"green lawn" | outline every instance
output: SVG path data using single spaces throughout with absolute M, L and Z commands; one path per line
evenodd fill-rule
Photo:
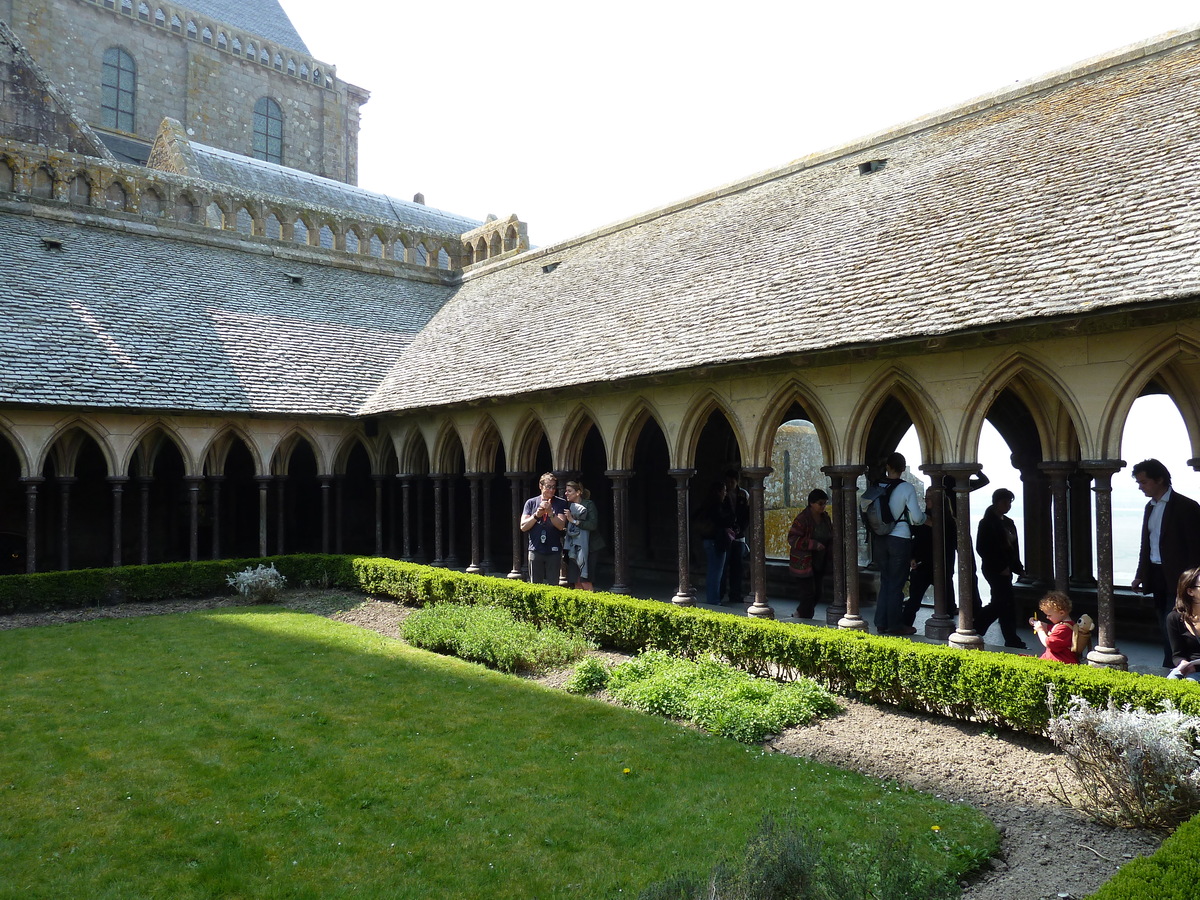
M 753 748 L 417 650 L 370 632 L 312 615 L 257 607 L 0 631 L 0 897 L 5 898 L 398 898 L 630 898 L 648 883 L 680 870 L 706 870 L 717 856 L 739 852 L 765 812 L 799 806 L 810 825 L 861 856 L 874 841 L 897 833 L 933 865 L 957 872 L 999 842 L 992 825 L 977 811 L 858 776 Z

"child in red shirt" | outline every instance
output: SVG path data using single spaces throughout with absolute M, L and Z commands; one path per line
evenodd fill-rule
M 1071 664 L 1079 664 L 1078 656 L 1073 649 L 1074 639 L 1074 622 L 1069 618 L 1071 611 L 1071 600 L 1066 593 L 1059 591 L 1051 591 L 1045 595 L 1039 604 L 1039 608 L 1049 621 L 1049 625 L 1035 617 L 1030 619 L 1030 624 L 1039 639 L 1046 649 L 1039 658 Z

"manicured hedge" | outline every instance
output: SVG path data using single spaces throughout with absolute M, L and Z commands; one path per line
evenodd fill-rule
M 269 558 L 139 566 L 0 577 L 0 610 L 57 608 L 211 595 L 227 592 L 226 575 L 250 566 L 273 562 L 292 586 L 321 585 L 392 597 L 411 606 L 440 601 L 495 604 L 507 608 L 522 620 L 582 631 L 604 646 L 631 651 L 652 647 L 690 658 L 713 654 L 755 674 L 811 677 L 836 691 L 878 702 L 959 718 L 968 718 L 1040 735 L 1049 719 L 1047 696 L 1052 685 L 1060 697 L 1079 696 L 1103 706 L 1108 700 L 1154 710 L 1164 699 L 1187 711 L 1200 715 L 1200 687 L 1196 683 L 1080 666 L 1069 666 L 1005 654 L 970 652 L 905 640 L 732 615 L 604 593 L 588 593 L 491 577 L 476 576 L 387 559 L 315 554 Z
M 1152 856 L 1129 861 L 1097 892 L 1090 896 L 1090 900 L 1195 900 L 1200 890 L 1200 816 L 1179 827 Z

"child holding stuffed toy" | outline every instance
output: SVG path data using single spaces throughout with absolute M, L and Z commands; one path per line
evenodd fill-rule
M 1039 604 L 1039 608 L 1050 622 L 1044 622 L 1035 616 L 1029 622 L 1038 638 L 1046 649 L 1039 658 L 1071 664 L 1079 664 L 1079 658 L 1074 649 L 1075 624 L 1070 617 L 1072 607 L 1070 598 L 1066 593 L 1059 591 L 1051 591 L 1044 596 Z

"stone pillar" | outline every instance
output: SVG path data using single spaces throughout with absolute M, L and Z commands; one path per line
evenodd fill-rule
M 934 510 L 931 521 L 933 551 L 932 556 L 934 600 L 934 613 L 925 623 L 925 636 L 945 642 L 956 629 L 949 611 L 950 605 L 948 601 L 945 544 L 946 537 L 945 494 L 943 482 L 946 471 L 938 464 L 927 464 L 920 467 L 923 472 L 930 477 L 931 485 L 927 490 L 927 508 Z
M 272 477 L 268 475 L 254 476 L 258 485 L 259 503 L 259 555 L 265 558 L 268 554 L 268 493 Z
M 207 477 L 211 487 L 211 515 L 212 519 L 211 530 L 211 558 L 217 560 L 221 558 L 220 552 L 221 540 L 221 486 L 225 478 L 220 475 L 212 475 Z
M 860 465 L 845 466 L 826 466 L 821 470 L 832 479 L 837 475 L 841 480 L 836 510 L 842 556 L 842 569 L 844 584 L 844 594 L 842 598 L 834 598 L 835 606 L 831 605 L 827 612 L 827 623 L 836 613 L 838 617 L 834 623 L 840 628 L 850 630 L 868 630 L 868 624 L 861 618 L 859 606 L 858 518 L 857 479 L 865 471 L 865 467 Z
M 668 469 L 668 474 L 675 478 L 677 495 L 677 558 L 678 586 L 676 594 L 672 598 L 672 602 L 679 606 L 694 606 L 695 596 L 690 584 L 689 551 L 690 538 L 689 489 L 690 479 L 695 475 L 696 469 Z
M 340 473 L 333 476 L 334 492 L 334 542 L 335 552 L 340 555 L 344 553 L 344 501 L 346 477 L 344 473 Z
M 523 489 L 523 481 L 531 476 L 529 472 L 509 471 L 504 474 L 510 480 L 511 496 L 511 514 L 510 518 L 512 530 L 512 568 L 506 577 L 512 580 L 522 580 L 523 576 L 522 570 L 527 556 L 527 541 L 526 534 L 520 530 L 519 524 L 525 500 Z
M 493 572 L 495 567 L 492 558 L 493 537 L 492 532 L 492 473 L 481 473 L 482 477 L 480 483 L 482 499 L 482 512 L 481 535 L 482 547 L 481 574 L 487 574 Z
M 148 549 L 149 545 L 149 488 L 154 478 L 148 476 L 139 476 L 137 480 L 139 491 L 139 516 L 140 532 L 139 536 L 140 552 L 140 563 L 145 566 L 149 561 Z
M 486 473 L 468 472 L 466 476 L 469 486 L 471 551 L 469 564 L 466 569 L 467 574 L 481 574 L 483 570 L 481 564 L 481 542 L 483 527 L 481 504 L 481 496 L 484 485 L 484 480 L 488 477 Z
M 414 549 L 412 538 L 413 533 L 412 522 L 412 490 L 414 475 L 396 475 L 401 483 L 402 499 L 401 521 L 402 525 L 402 559 L 412 562 Z
M 627 526 L 629 481 L 633 474 L 632 470 L 624 470 L 612 469 L 604 473 L 613 483 L 613 529 L 614 583 L 609 591 L 616 594 L 629 594 L 627 546 L 626 537 Z
M 765 552 L 765 515 L 764 480 L 774 470 L 770 467 L 749 467 L 742 470 L 742 475 L 749 480 L 750 508 L 750 525 L 749 541 L 751 585 L 754 601 L 747 612 L 750 617 L 775 619 L 776 615 L 767 598 Z
M 111 486 L 112 498 L 112 566 L 117 567 L 122 566 L 123 544 L 123 511 L 122 507 L 123 489 L 128 478 L 124 476 L 108 476 L 107 479 Z
M 278 475 L 274 478 L 276 485 L 276 546 L 278 555 L 284 555 L 286 551 L 286 491 L 287 475 Z
M 193 562 L 198 561 L 199 517 L 199 489 L 204 480 L 203 476 L 193 476 L 184 476 L 184 480 L 188 494 L 189 524 L 189 560 Z
M 1068 477 L 1070 515 L 1069 519 L 1070 541 L 1070 586 L 1088 589 L 1098 586 L 1093 572 L 1091 495 L 1090 488 L 1092 476 L 1082 469 L 1078 469 Z
M 37 571 L 38 495 L 38 486 L 44 482 L 44 478 L 39 476 L 28 476 L 20 479 L 25 486 L 26 550 L 26 572 L 31 574 Z
M 1113 586 L 1113 560 L 1111 482 L 1112 476 L 1126 465 L 1123 460 L 1088 460 L 1079 465 L 1095 479 L 1094 490 L 1096 498 L 1097 574 L 1097 597 L 1098 607 L 1096 645 L 1088 654 L 1087 661 L 1091 666 L 1116 668 L 1124 670 L 1128 668 L 1128 658 L 1117 649 L 1115 638 L 1115 602 Z
M 1014 453 L 1014 466 L 1021 472 L 1025 530 L 1021 544 L 1026 571 L 1025 575 L 1018 578 L 1018 583 L 1031 585 L 1040 590 L 1047 588 L 1052 583 L 1053 555 L 1049 497 L 1046 475 L 1040 470 L 1038 461 L 1019 461 Z
M 957 526 L 957 561 L 959 620 L 957 630 L 947 638 L 949 646 L 964 649 L 983 649 L 984 641 L 975 631 L 974 614 L 976 573 L 975 558 L 971 536 L 970 495 L 972 488 L 970 480 L 981 472 L 982 468 L 978 463 L 944 465 L 944 471 L 955 478 L 954 497 Z
M 374 484 L 375 531 L 374 552 L 376 557 L 384 557 L 384 480 L 386 476 L 372 473 L 371 478 Z
M 1068 490 L 1067 485 L 1068 476 L 1075 470 L 1075 463 L 1063 461 L 1051 461 L 1039 463 L 1039 469 L 1046 473 L 1050 482 L 1050 490 L 1053 501 L 1052 519 L 1053 547 L 1053 581 L 1055 589 L 1066 592 L 1069 588 Z
M 446 476 L 439 474 L 432 474 L 434 493 L 434 557 L 432 565 L 442 567 L 447 565 L 444 530 L 446 499 Z
M 453 475 L 446 475 L 445 480 L 445 493 L 447 516 L 447 553 L 445 565 L 450 568 L 456 569 L 460 567 L 460 559 L 457 534 L 458 505 L 457 500 L 457 478 Z
M 59 489 L 60 508 L 59 527 L 59 535 L 60 545 L 59 549 L 60 569 L 65 570 L 70 569 L 70 548 L 69 529 L 70 507 L 70 492 L 72 485 L 76 483 L 77 479 L 69 475 L 56 478 Z
M 332 480 L 330 476 L 324 476 L 319 479 L 321 494 L 321 553 L 326 554 L 330 553 L 331 541 L 331 503 L 330 492 Z
M 847 579 L 846 575 L 847 565 L 845 559 L 845 536 L 842 487 L 844 478 L 838 471 L 838 467 L 822 467 L 822 472 L 830 479 L 831 495 L 831 504 L 833 508 L 834 543 L 830 550 L 829 562 L 833 577 L 832 596 L 826 612 L 826 625 L 834 626 L 845 616 L 846 608 L 845 600 Z

